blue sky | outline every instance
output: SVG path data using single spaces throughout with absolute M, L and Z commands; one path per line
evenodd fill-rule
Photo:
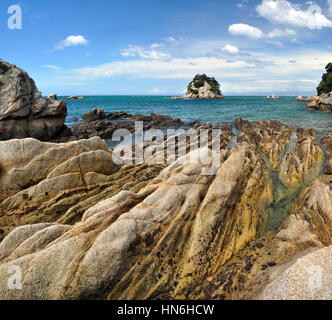
M 52 92 L 62 95 L 90 95 L 119 94 L 142 95 L 169 95 L 182 94 L 188 82 L 198 73 L 204 73 L 217 78 L 225 95 L 285 94 L 313 94 L 326 64 L 332 60 L 332 0 L 311 1 L 279 0 L 237 0 L 233 1 L 211 0 L 152 1 L 74 0 L 29 0 L 17 2 L 13 0 L 2 0 L 0 4 L 0 16 L 1 58 L 15 64 L 24 69 L 34 78 L 39 89 L 46 95 Z M 10 30 L 7 25 L 9 17 L 8 8 L 17 3 L 22 9 L 22 30 Z

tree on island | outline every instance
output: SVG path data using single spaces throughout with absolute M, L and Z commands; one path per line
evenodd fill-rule
M 332 63 L 330 63 L 324 68 L 326 69 L 326 73 L 323 74 L 322 79 L 322 80 L 317 88 L 317 91 L 318 95 L 325 94 L 323 93 L 328 93 L 332 92 Z
M 209 77 L 205 74 L 199 75 L 201 74 L 197 74 L 193 79 L 193 80 L 188 86 L 188 93 L 198 94 L 198 90 L 195 90 L 204 86 L 206 81 L 210 86 L 212 88 L 209 90 L 219 96 L 221 96 L 220 85 L 217 80 L 213 77 Z M 192 88 L 192 84 L 193 84 L 196 89 Z

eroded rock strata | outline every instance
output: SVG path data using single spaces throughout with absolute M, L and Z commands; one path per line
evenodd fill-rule
M 290 279 L 296 277 L 296 263 L 303 260 L 308 268 L 316 263 L 324 270 L 328 270 L 332 240 L 332 199 L 330 163 L 331 159 L 331 133 L 323 138 L 320 145 L 315 130 L 295 129 L 274 121 L 260 121 L 251 123 L 238 118 L 235 123 L 239 133 L 236 139 L 229 124 L 225 124 L 206 146 L 191 149 L 192 141 L 185 141 L 186 156 L 176 158 L 167 166 L 148 162 L 141 165 L 119 165 L 100 138 L 60 144 L 41 143 L 31 139 L 0 143 L 1 191 L 0 217 L 4 238 L 0 245 L 0 299 L 259 299 L 280 298 L 287 299 L 308 297 L 305 292 L 293 288 L 283 289 Z M 6 285 L 7 270 L 9 265 L 20 265 L 23 273 L 22 291 L 11 291 Z M 210 170 L 206 157 L 219 159 L 215 174 L 205 174 Z M 324 285 L 324 290 L 311 298 L 332 297 L 331 287 Z M 158 154 L 151 144 L 143 146 L 151 156 Z M 219 139 L 221 150 L 212 149 L 214 139 Z M 182 161 L 199 157 L 199 162 Z M 212 136 L 211 126 L 206 123 L 205 127 Z M 304 266 L 301 277 L 306 281 Z M 200 133 L 205 128 L 196 126 Z M 164 138 L 163 144 L 173 137 Z

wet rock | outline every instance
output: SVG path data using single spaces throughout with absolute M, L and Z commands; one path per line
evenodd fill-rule
M 322 144 L 326 149 L 327 156 L 325 169 L 324 173 L 328 175 L 332 175 L 332 133 L 328 133 L 325 137 L 321 139 L 321 142 Z
M 69 97 L 65 99 L 67 100 L 81 100 L 85 99 L 81 96 L 69 96 Z
M 317 168 L 322 150 L 316 143 L 317 134 L 314 130 L 294 129 L 275 121 L 258 121 L 252 124 L 239 118 L 235 122 L 240 132 L 237 145 L 227 148 L 233 136 L 231 124 L 222 124 L 218 135 L 214 137 L 212 128 L 204 130 L 210 138 L 204 147 L 195 143 L 201 141 L 200 130 L 192 129 L 193 139 L 184 139 L 177 143 L 174 135 L 162 137 L 162 146 L 168 143 L 176 150 L 184 149 L 184 155 L 175 158 L 165 166 L 152 161 L 155 156 L 166 156 L 165 150 L 158 151 L 151 141 L 145 143 L 143 149 L 149 156 L 142 165 L 129 164 L 120 166 L 113 161 L 112 153 L 99 138 L 63 145 L 29 142 L 29 148 L 19 145 L 6 145 L 6 152 L 0 152 L 0 182 L 15 188 L 0 193 L 3 199 L 0 205 L 0 222 L 6 236 L 0 244 L 0 299 L 250 299 L 270 296 L 272 287 L 282 284 L 286 299 L 293 297 L 292 288 L 283 280 L 290 265 L 305 255 L 332 244 L 332 193 L 330 185 L 317 173 L 318 178 L 306 181 L 306 172 Z M 287 187 L 278 178 L 280 171 L 291 176 L 296 168 L 302 168 L 303 177 L 297 193 L 290 193 L 292 205 L 285 207 L 282 221 L 272 228 L 266 228 L 280 212 L 266 210 L 276 204 L 275 182 L 285 189 L 283 201 L 288 201 Z M 19 265 L 25 275 L 22 290 L 14 292 L 6 287 L 7 267 L 11 264 Z M 103 133 L 124 124 L 129 127 L 134 121 L 113 121 L 109 123 L 100 119 L 93 124 Z M 328 134 L 321 142 L 328 152 L 331 141 Z M 211 149 L 217 140 L 219 148 Z M 212 167 L 208 159 L 216 161 Z M 327 271 L 325 262 L 320 266 Z M 163 124 L 174 120 L 165 120 Z
M 290 141 L 291 136 L 294 130 L 289 126 L 282 125 L 280 122 L 274 121 L 257 121 L 252 124 L 248 121 L 237 118 L 235 120 L 235 124 L 238 130 L 239 130 L 244 134 L 240 134 L 238 138 L 238 142 L 242 141 L 246 141 L 250 143 L 255 145 L 263 150 L 266 154 L 269 159 L 272 169 L 278 169 L 280 162 L 280 158 L 282 154 L 285 150 Z
M 292 150 L 286 154 L 281 164 L 279 174 L 279 178 L 283 184 L 290 186 L 298 186 L 302 184 L 304 177 L 314 170 L 318 173 L 320 170 L 323 163 L 324 158 L 324 154 L 320 147 L 316 145 L 315 141 L 316 139 L 316 132 L 312 130 L 297 129 L 297 138 L 294 143 Z
M 123 111 L 121 111 L 117 112 L 110 113 L 107 115 L 107 119 L 110 120 L 128 119 L 131 119 L 133 116 Z
M 84 120 L 89 121 L 93 121 L 106 119 L 106 115 L 104 111 L 102 109 L 98 108 L 95 108 L 85 114 L 81 117 Z

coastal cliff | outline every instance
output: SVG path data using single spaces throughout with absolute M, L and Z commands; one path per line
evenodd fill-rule
M 193 80 L 189 85 L 188 85 L 186 94 L 185 94 L 184 98 L 189 99 L 222 99 L 223 97 L 220 90 L 220 85 L 214 78 L 210 78 L 204 74 L 202 75 L 196 75 Z
M 67 114 L 66 101 L 58 101 L 52 97 L 45 99 L 38 90 L 34 82 L 26 72 L 16 66 L 5 61 L 0 61 L 0 140 L 6 140 L 10 139 L 31 137 L 46 141 L 55 137 L 65 129 L 64 122 Z

